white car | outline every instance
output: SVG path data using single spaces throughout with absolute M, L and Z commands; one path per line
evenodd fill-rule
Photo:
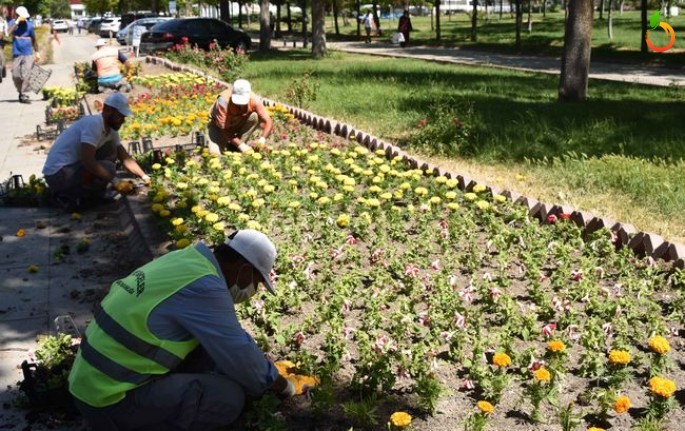
M 55 32 L 67 32 L 69 27 L 69 25 L 66 20 L 57 19 L 52 21 L 52 30 Z
M 110 18 L 107 18 L 103 20 L 100 26 L 99 33 L 100 37 L 109 37 L 111 32 L 112 35 L 116 35 L 120 28 L 120 24 L 121 20 L 120 17 L 114 17 Z

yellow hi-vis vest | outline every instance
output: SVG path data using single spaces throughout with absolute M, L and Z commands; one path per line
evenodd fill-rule
M 105 407 L 121 401 L 129 391 L 146 383 L 156 376 L 165 374 L 176 368 L 189 353 L 199 345 L 195 337 L 185 341 L 160 340 L 152 333 L 147 325 L 148 317 L 156 306 L 192 282 L 206 275 L 218 275 L 215 265 L 194 247 L 172 252 L 141 267 L 128 276 L 113 283 L 108 294 L 102 302 L 102 310 L 97 312 L 94 320 L 89 325 L 83 338 L 69 377 L 69 390 L 75 398 L 93 407 Z

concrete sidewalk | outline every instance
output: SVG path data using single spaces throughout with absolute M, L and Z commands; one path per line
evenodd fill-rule
M 361 42 L 327 42 L 328 49 L 363 54 L 384 56 L 398 58 L 413 58 L 439 62 L 493 67 L 559 75 L 561 66 L 561 58 L 524 55 L 520 56 L 485 52 L 467 49 L 414 46 L 403 48 L 383 42 L 373 42 L 369 44 Z M 685 70 L 678 70 L 662 67 L 649 67 L 637 65 L 591 61 L 590 78 L 613 81 L 626 82 L 658 86 L 685 86 Z M 279 40 L 274 40 L 274 46 L 279 47 Z
M 33 208 L 0 206 L 0 346 L 0 402 L 5 406 L 0 413 L 0 429 L 35 430 L 48 429 L 50 424 L 27 420 L 26 412 L 10 407 L 16 392 L 8 389 L 24 378 L 19 366 L 37 346 L 36 335 L 55 332 L 54 318 L 62 314 L 71 314 L 82 329 L 90 318 L 93 304 L 99 300 L 99 294 L 107 289 L 112 281 L 130 268 L 117 250 L 125 250 L 116 205 L 82 213 L 78 218 L 47 207 Z M 23 146 L 26 137 L 34 134 L 37 125 L 44 126 L 46 102 L 42 100 L 42 95 L 31 94 L 32 104 L 18 103 L 18 95 L 9 75 L 0 86 L 0 103 L 3 107 L 0 119 L 0 180 L 5 181 L 11 173 L 22 175 L 26 182 L 31 174 L 39 176 L 46 156 L 45 151 L 34 151 L 35 145 Z M 55 45 L 55 64 L 44 66 L 54 71 L 46 85 L 73 86 L 73 60 L 86 58 L 94 51 L 92 38 L 62 36 L 62 46 Z M 50 428 L 63 430 L 80 429 L 80 421 L 73 423 L 61 423 Z M 80 241 L 86 241 L 91 245 L 85 253 L 77 253 L 77 247 Z M 28 271 L 30 265 L 37 265 L 38 271 L 34 273 Z M 20 228 L 24 230 L 24 236 L 16 236 Z

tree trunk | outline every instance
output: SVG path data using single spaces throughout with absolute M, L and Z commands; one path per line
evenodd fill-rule
M 435 7 L 435 11 L 436 18 L 435 16 L 436 27 L 435 25 L 436 31 L 436 40 L 441 40 L 440 25 L 440 4 L 441 0 L 436 0 Z
M 564 11 L 564 20 L 566 21 L 568 17 L 568 5 L 567 0 L 563 0 L 563 3 L 562 3 Z
M 238 8 L 239 6 L 238 15 L 238 27 L 242 29 L 243 27 L 242 23 L 243 17 L 243 12 L 242 14 L 243 8 L 243 2 L 239 1 L 238 2 Z
M 515 41 L 516 50 L 519 51 L 521 50 L 521 37 L 522 13 L 522 3 L 521 5 L 522 0 L 515 0 L 515 12 L 516 16 L 515 23 L 515 31 L 516 37 L 515 36 L 516 43 Z
M 532 0 L 528 0 L 528 5 L 527 24 L 527 29 L 529 34 L 532 33 Z
M 671 15 L 672 0 L 668 0 L 667 3 L 667 10 L 666 14 L 670 19 Z
M 356 12 L 357 32 L 357 38 L 361 37 L 361 22 L 359 18 L 361 15 L 361 7 L 360 0 L 356 0 Z
M 478 0 L 474 0 L 472 1 L 473 5 L 472 9 L 471 26 L 471 39 L 473 42 L 477 42 L 477 29 L 478 13 L 477 8 L 478 4 Z
M 303 48 L 307 48 L 308 44 L 308 39 L 307 41 L 308 33 L 307 24 L 309 19 L 307 15 L 307 0 L 302 0 L 302 24 L 303 44 Z
M 621 0 L 620 7 L 620 15 L 623 15 L 624 6 L 625 2 L 625 0 Z
M 381 36 L 381 32 L 380 19 L 379 17 L 377 3 L 376 5 L 375 0 L 372 4 L 372 10 L 374 22 L 376 29 L 376 35 L 380 37 Z
M 563 50 L 559 91 L 559 101 L 583 101 L 587 99 L 588 80 L 591 52 L 591 43 L 593 18 L 593 0 L 574 0 L 569 3 L 569 16 L 565 28 L 564 46 Z
M 269 0 L 260 0 L 260 41 L 259 50 L 263 52 L 270 50 L 271 46 L 271 25 L 270 12 L 269 8 L 270 4 Z
M 608 36 L 609 40 L 613 40 L 613 30 L 612 25 L 613 27 L 612 6 L 612 1 L 614 0 L 608 0 L 608 20 L 607 24 Z
M 600 14 L 599 15 L 599 19 L 602 20 L 604 19 L 604 0 L 600 0 L 599 10 Z
M 281 16 L 282 8 L 282 0 L 278 0 L 277 7 L 276 21 L 275 30 L 275 37 L 278 38 L 282 38 L 281 27 L 280 28 L 281 23 L 281 19 L 282 15 Z
M 289 35 L 290 34 L 292 34 L 292 20 L 291 13 L 290 2 L 286 3 L 287 9 L 287 21 L 288 25 L 287 26 Z
M 333 0 L 333 7 L 334 25 L 336 37 L 340 35 L 338 19 L 339 15 L 338 0 Z
M 543 0 L 542 3 L 542 10 L 543 18 L 546 18 L 546 6 L 547 0 Z
M 503 16 L 503 0 L 500 0 L 499 3 L 500 10 L 499 13 L 499 19 L 501 20 Z M 511 8 L 511 3 L 510 5 L 510 10 Z
M 229 0 L 222 0 L 219 4 L 220 8 L 220 19 L 225 22 L 230 23 L 229 6 Z
M 326 43 L 325 24 L 326 4 L 326 0 L 312 0 L 312 55 L 315 59 L 324 57 L 326 54 Z
M 641 53 L 645 56 L 648 52 L 648 47 L 646 43 L 646 35 L 648 27 L 648 20 L 647 16 L 648 0 L 641 0 Z

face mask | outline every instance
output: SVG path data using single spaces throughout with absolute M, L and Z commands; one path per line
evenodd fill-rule
M 234 303 L 240 303 L 245 301 L 251 298 L 256 292 L 256 287 L 254 283 L 254 278 L 252 274 L 252 279 L 250 283 L 247 287 L 242 288 L 236 283 L 229 287 L 229 292 L 231 295 Z M 236 280 L 238 279 L 241 271 L 242 271 L 242 266 L 238 273 Z

